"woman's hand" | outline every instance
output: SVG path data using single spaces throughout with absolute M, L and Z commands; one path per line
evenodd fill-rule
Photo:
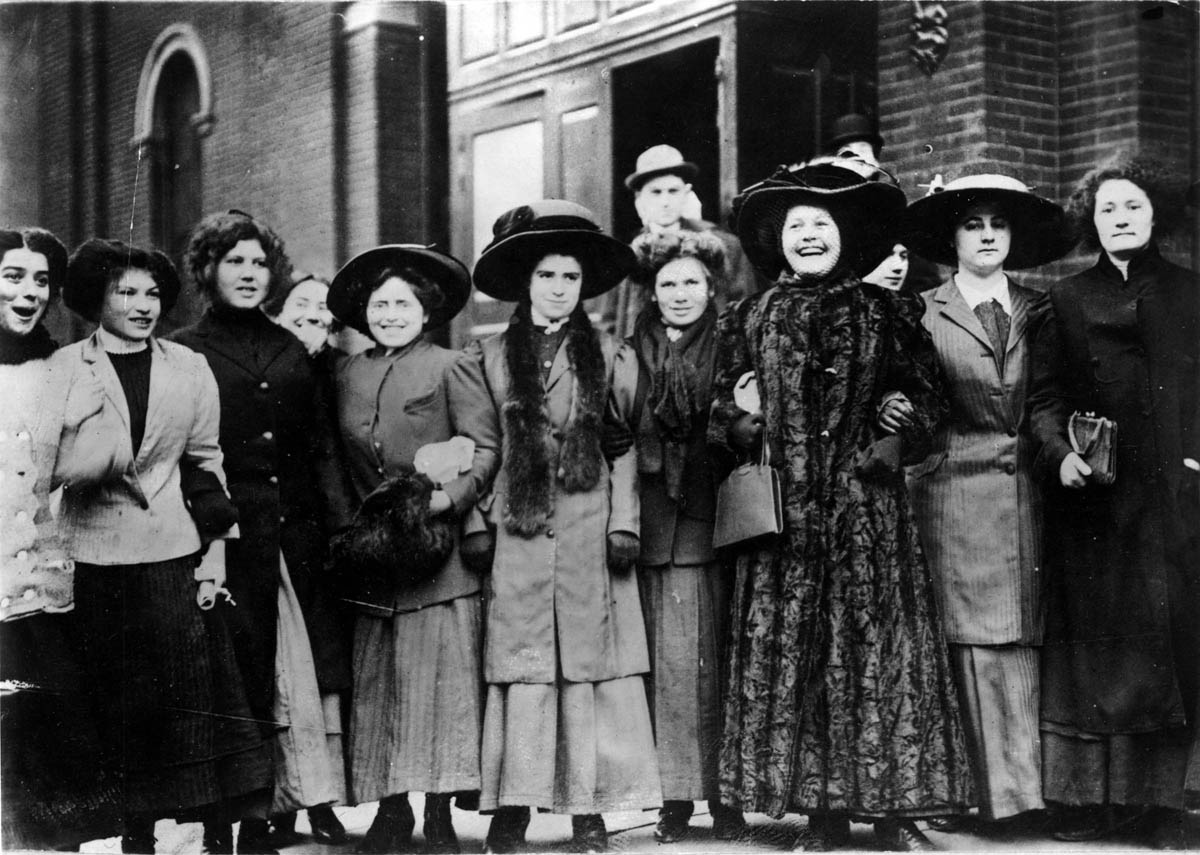
M 625 574 L 633 570 L 640 553 L 640 545 L 639 538 L 630 532 L 620 531 L 613 531 L 607 535 L 607 561 L 609 569 L 613 572 L 619 574 Z
M 429 507 L 431 514 L 439 514 L 451 510 L 452 506 L 451 500 L 447 493 L 443 490 L 434 490 L 431 494 Z
M 904 429 L 912 427 L 915 408 L 909 399 L 902 393 L 897 391 L 886 394 L 878 410 L 877 419 L 880 428 L 890 434 L 895 434 Z
M 752 449 L 761 438 L 766 421 L 760 413 L 745 413 L 734 422 L 729 430 L 731 443 L 738 448 L 745 450 Z
M 1091 475 L 1092 469 L 1078 454 L 1072 451 L 1067 454 L 1060 465 L 1059 475 L 1061 484 L 1065 487 L 1075 489 L 1083 488 L 1087 482 L 1087 476 Z

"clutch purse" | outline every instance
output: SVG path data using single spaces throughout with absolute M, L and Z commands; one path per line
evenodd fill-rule
M 780 534 L 783 530 L 783 509 L 781 483 L 778 474 L 770 465 L 769 441 L 763 436 L 761 457 L 759 463 L 747 463 L 737 467 L 720 485 L 717 492 L 713 543 L 715 548 L 727 547 L 760 537 Z
M 1077 411 L 1070 416 L 1068 423 L 1068 436 L 1072 448 L 1093 471 L 1087 479 L 1093 483 L 1106 486 L 1114 483 L 1116 475 L 1116 462 L 1117 422 L 1103 417 L 1098 417 L 1093 413 L 1081 413 Z

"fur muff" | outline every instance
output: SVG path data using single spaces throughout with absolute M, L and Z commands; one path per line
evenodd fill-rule
M 570 412 L 557 462 L 554 458 L 555 446 L 537 359 L 537 346 L 533 336 L 540 334 L 533 325 L 528 303 L 519 304 L 505 341 L 505 357 L 509 380 L 509 394 L 501 409 L 504 426 L 503 462 L 509 491 L 503 517 L 507 531 L 526 538 L 543 532 L 553 508 L 556 479 L 567 493 L 585 492 L 597 486 L 604 461 L 601 446 L 603 412 L 608 390 L 605 363 L 598 336 L 581 305 L 576 307 L 569 320 L 566 342 L 567 354 L 574 373 Z
M 407 473 L 384 480 L 363 502 L 348 529 L 332 538 L 330 562 L 343 590 L 343 598 L 358 605 L 390 608 L 397 591 L 424 582 L 438 573 L 449 558 L 454 547 L 455 527 L 447 516 L 430 514 L 429 503 L 434 486 L 425 475 Z

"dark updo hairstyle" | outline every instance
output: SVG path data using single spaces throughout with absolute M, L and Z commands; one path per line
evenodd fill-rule
M 365 318 L 366 308 L 370 302 L 371 296 L 389 280 L 396 277 L 408 284 L 426 314 L 430 314 L 445 304 L 444 292 L 437 282 L 413 266 L 404 266 L 387 266 L 369 280 L 363 304 L 364 319 L 363 328 L 366 329 Z
M 323 277 L 309 272 L 294 270 L 289 277 L 288 283 L 268 298 L 262 305 L 262 310 L 273 320 L 278 318 L 282 311 L 287 299 L 293 290 L 305 282 L 312 281 L 321 283 L 328 289 L 331 283 Z M 336 333 L 344 327 L 336 318 L 332 318 L 329 327 L 329 332 Z
M 282 241 L 269 226 L 242 211 L 232 209 L 228 211 L 208 215 L 197 224 L 190 236 L 184 263 L 187 274 L 200 292 L 211 301 L 216 297 L 216 268 L 221 259 L 242 240 L 258 240 L 264 252 L 270 276 L 266 301 L 271 301 L 276 293 L 286 287 L 290 281 L 291 264 Z
M 49 231 L 35 227 L 26 227 L 15 230 L 0 230 L 0 260 L 9 250 L 24 248 L 30 251 L 44 255 L 47 261 L 50 290 L 49 302 L 53 302 L 58 296 L 63 286 L 67 274 L 68 254 L 62 243 Z
M 712 233 L 682 230 L 656 233 L 648 232 L 639 235 L 631 245 L 638 265 L 630 275 L 630 279 L 652 293 L 658 272 L 670 262 L 680 258 L 695 258 L 704 266 L 708 279 L 709 291 L 720 290 L 725 280 L 725 248 L 723 242 Z
M 1149 198 L 1154 214 L 1152 239 L 1171 232 L 1179 226 L 1184 216 L 1185 182 L 1177 178 L 1162 161 L 1152 157 L 1120 151 L 1088 172 L 1079 180 L 1066 208 L 1073 226 L 1081 237 L 1083 247 L 1095 251 L 1101 248 L 1094 221 L 1095 206 L 1097 191 L 1104 182 L 1110 180 L 1127 180 L 1139 187 Z
M 181 287 L 179 277 L 169 258 L 161 252 L 127 245 L 119 241 L 93 238 L 80 245 L 70 257 L 63 294 L 64 304 L 89 321 L 98 322 L 106 292 L 129 270 L 145 270 L 159 288 L 162 314 L 166 315 L 176 303 Z

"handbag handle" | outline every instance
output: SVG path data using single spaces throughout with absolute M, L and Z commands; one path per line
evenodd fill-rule
M 1069 417 L 1068 426 L 1068 436 L 1073 451 L 1080 456 L 1084 456 L 1092 450 L 1098 438 L 1103 425 L 1102 419 L 1094 419 L 1094 414 L 1087 414 L 1093 419 L 1086 442 L 1082 449 L 1077 438 L 1075 427 L 1080 412 L 1076 411 Z
M 770 443 L 768 437 L 766 436 L 765 425 L 761 439 L 760 460 L 760 466 L 769 467 L 771 458 L 770 451 Z

